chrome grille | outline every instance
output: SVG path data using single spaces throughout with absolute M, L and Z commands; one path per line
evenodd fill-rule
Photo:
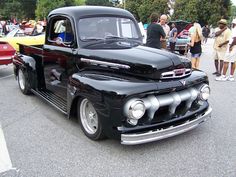
M 187 109 L 191 107 L 192 103 L 197 99 L 199 93 L 198 89 L 194 88 L 188 88 L 188 89 L 177 92 L 175 92 L 167 94 L 157 96 L 153 95 L 149 95 L 148 97 L 142 99 L 145 105 L 148 116 L 151 121 L 154 117 L 155 112 L 160 108 L 166 106 L 168 106 L 168 109 L 170 114 L 174 114 L 178 105 L 179 105 L 184 102 L 185 106 Z
M 190 75 L 192 71 L 191 69 L 181 68 L 183 69 L 176 69 L 172 71 L 165 72 L 161 74 L 161 79 L 169 79 L 176 78 L 180 78 Z

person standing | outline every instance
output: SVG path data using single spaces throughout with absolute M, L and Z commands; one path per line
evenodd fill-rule
M 200 60 L 201 52 L 202 54 L 201 42 L 202 36 L 202 32 L 200 24 L 195 22 L 193 26 L 193 32 L 191 34 L 190 50 L 191 56 L 192 68 L 197 69 L 199 69 Z
M 235 70 L 236 54 L 236 19 L 233 19 L 232 24 L 232 36 L 229 42 L 229 43 L 225 57 L 223 70 L 223 74 L 215 79 L 217 81 L 227 81 L 225 80 L 233 81 L 235 80 L 233 75 L 234 75 Z M 231 64 L 230 76 L 228 77 L 226 77 L 226 75 L 228 68 L 230 62 Z
M 210 29 L 209 29 L 208 25 L 205 25 L 202 30 L 202 33 L 204 38 L 203 39 L 203 43 L 205 43 L 206 45 L 208 37 L 210 33 Z
M 159 49 L 161 48 L 160 37 L 165 38 L 166 35 L 162 27 L 158 24 L 157 25 L 158 19 L 158 14 L 156 13 L 152 13 L 150 19 L 151 17 L 151 23 L 147 28 L 147 39 L 146 46 Z
M 170 32 L 170 28 L 169 25 L 165 24 L 167 23 L 167 17 L 168 19 L 167 15 L 163 14 L 164 15 L 161 15 L 159 24 L 160 24 L 163 29 L 165 33 L 165 37 L 161 37 L 161 48 L 162 48 L 166 49 L 167 47 L 167 42 L 168 36 Z
M 172 28 L 170 32 L 169 37 L 170 51 L 173 52 L 175 51 L 175 46 L 177 38 L 177 30 L 176 25 L 177 24 L 173 23 L 171 25 Z
M 227 26 L 227 22 L 225 19 L 221 19 L 218 23 L 218 28 L 216 29 L 214 45 L 213 44 L 214 52 L 214 62 L 216 71 L 213 74 L 213 75 L 220 76 L 223 68 L 224 60 L 225 55 L 227 50 L 227 45 L 230 39 L 231 33 L 230 29 Z

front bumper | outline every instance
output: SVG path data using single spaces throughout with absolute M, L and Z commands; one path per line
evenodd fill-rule
M 146 143 L 155 141 L 163 139 L 170 137 L 186 132 L 195 128 L 200 124 L 203 122 L 204 122 L 210 118 L 211 116 L 212 109 L 210 106 L 205 112 L 193 120 L 191 121 L 187 121 L 184 123 L 176 126 L 172 126 L 165 129 L 159 129 L 153 130 L 143 133 L 122 134 L 121 135 L 121 144 L 128 145 L 134 145 Z

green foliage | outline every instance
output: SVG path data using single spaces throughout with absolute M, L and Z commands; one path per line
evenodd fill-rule
M 3 18 L 7 19 L 16 18 L 20 19 L 25 18 L 34 18 L 35 16 L 34 11 L 36 7 L 36 0 L 1 0 L 0 5 L 0 14 Z
M 230 19 L 231 9 L 231 0 L 176 0 L 174 8 L 174 14 L 172 18 L 175 19 L 179 19 L 186 20 L 191 22 L 193 21 L 197 21 L 201 24 L 211 24 L 216 27 L 217 22 L 222 18 Z
M 82 5 L 84 4 L 84 0 L 52 0 L 54 1 L 50 0 L 38 0 L 37 3 L 37 7 L 35 12 L 36 16 L 38 19 L 42 19 L 46 17 L 47 17 L 47 16 L 51 10 L 61 7 L 67 6 Z
M 113 3 L 108 0 L 85 0 L 85 4 L 88 5 L 103 6 L 113 6 Z
M 142 21 L 143 23 L 147 23 L 151 14 L 151 13 L 156 12 L 161 15 L 162 14 L 168 14 L 169 12 L 169 8 L 167 2 L 167 0 L 126 0 L 126 9 L 130 11 L 135 17 L 138 21 Z

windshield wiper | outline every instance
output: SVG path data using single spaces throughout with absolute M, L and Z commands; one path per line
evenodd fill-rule
M 105 39 L 128 39 L 126 38 L 113 35 L 106 35 Z
M 104 40 L 104 38 L 94 37 L 89 37 L 81 40 L 84 41 L 97 41 Z

